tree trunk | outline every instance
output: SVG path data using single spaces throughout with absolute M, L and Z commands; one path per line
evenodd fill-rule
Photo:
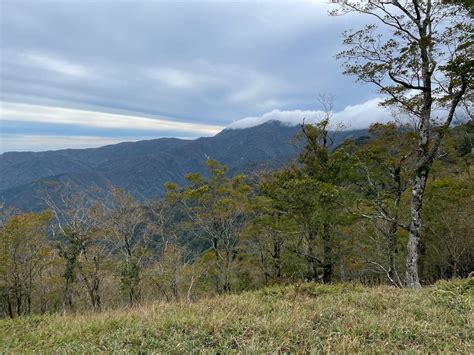
M 45 288 L 43 284 L 42 283 L 40 294 L 40 314 L 44 314 L 46 311 L 46 307 L 45 292 Z
M 313 231 L 309 231 L 308 234 L 308 238 L 307 255 L 306 259 L 308 264 L 308 272 L 309 280 L 312 281 L 317 281 L 318 279 L 318 270 L 319 264 L 315 255 L 314 249 L 314 245 L 316 237 L 316 233 Z
M 281 277 L 281 246 L 279 241 L 275 237 L 274 239 L 272 256 L 273 260 L 274 272 L 274 277 L 278 279 L 282 278 Z
M 20 316 L 22 313 L 22 296 L 21 294 L 17 289 L 15 293 L 16 303 L 16 310 L 17 316 Z
M 132 286 L 129 291 L 129 306 L 132 307 L 133 307 L 134 303 L 134 289 Z
M 31 295 L 32 294 L 28 293 L 27 298 L 27 307 L 25 312 L 24 313 L 28 315 L 30 315 L 32 311 L 32 302 Z
M 264 287 L 265 286 L 268 286 L 269 281 L 271 276 L 269 272 L 267 271 L 267 267 L 266 265 L 264 252 L 265 251 L 261 250 L 260 255 L 260 262 L 262 270 Z
M 72 284 L 72 281 L 70 277 L 66 277 L 65 284 L 64 294 L 63 309 L 63 311 L 64 315 L 67 311 L 67 309 L 73 310 L 72 292 L 71 288 Z
M 227 248 L 226 247 L 225 258 L 224 263 L 225 263 L 224 267 L 223 282 L 223 292 L 226 293 L 230 292 L 231 290 L 230 276 L 232 260 L 233 256 L 232 255 L 232 251 Z
M 396 286 L 401 287 L 402 283 L 396 270 L 396 262 L 395 258 L 397 251 L 397 236 L 398 226 L 396 222 L 391 223 L 388 238 L 388 253 L 389 259 L 388 272 L 387 272 L 390 282 L 394 283 Z
M 411 210 L 410 208 L 411 219 L 407 247 L 406 272 L 406 286 L 412 288 L 420 288 L 421 286 L 418 270 L 419 248 L 422 229 L 422 217 L 423 197 L 428 175 L 428 169 L 424 164 L 421 167 L 417 169 L 412 192 Z
M 100 282 L 98 280 L 94 280 L 93 279 L 91 288 L 89 292 L 92 306 L 94 312 L 99 312 L 101 309 L 101 299 L 99 289 Z
M 190 284 L 188 288 L 187 295 L 187 301 L 190 302 L 192 301 L 192 293 L 194 282 L 194 274 L 192 274 Z
M 178 301 L 180 297 L 179 296 L 179 277 L 178 272 L 175 268 L 173 271 L 173 275 L 171 283 L 171 289 L 173 297 L 175 301 Z
M 333 266 L 332 249 L 332 244 L 330 232 L 330 226 L 326 222 L 323 226 L 323 236 L 322 234 L 323 244 L 324 257 L 323 264 L 323 283 L 332 283 Z
M 11 319 L 15 318 L 14 317 L 14 314 L 12 305 L 11 300 L 9 294 L 7 294 L 7 304 L 8 314 Z
M 458 277 L 458 263 L 459 265 L 458 259 L 457 257 L 453 257 L 452 270 L 452 278 L 455 279 Z
M 213 237 L 212 242 L 212 246 L 214 253 L 215 257 L 216 273 L 215 281 L 216 279 L 216 289 L 217 293 L 222 293 L 222 288 L 221 288 L 224 282 L 223 281 L 223 272 L 221 262 L 221 260 L 218 248 L 218 239 Z
M 341 254 L 338 258 L 339 262 L 339 266 L 340 278 L 341 282 L 345 282 L 346 280 L 346 273 L 344 263 L 344 259 Z
M 84 283 L 89 295 L 91 305 L 94 312 L 100 311 L 101 307 L 100 289 L 99 266 L 96 257 L 94 259 L 95 269 L 89 279 L 87 274 L 79 263 L 78 267 Z M 87 256 L 86 259 L 87 262 Z

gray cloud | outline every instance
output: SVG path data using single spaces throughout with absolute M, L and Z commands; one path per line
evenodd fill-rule
M 317 97 L 319 93 L 335 94 L 335 107 L 342 115 L 345 107 L 370 100 L 376 94 L 368 87 L 363 87 L 341 74 L 341 65 L 333 58 L 341 48 L 341 31 L 351 27 L 358 28 L 366 19 L 354 16 L 328 17 L 327 12 L 331 6 L 324 1 L 297 3 L 260 1 L 256 2 L 167 2 L 148 0 L 134 2 L 53 0 L 44 1 L 4 0 L 0 2 L 0 101 L 4 103 L 0 109 L 0 133 L 3 137 L 28 136 L 35 132 L 24 127 L 29 124 L 37 128 L 42 140 L 38 147 L 48 147 L 48 139 L 55 148 L 68 142 L 60 137 L 74 136 L 79 146 L 81 137 L 90 136 L 86 144 L 91 145 L 94 137 L 105 141 L 169 135 L 192 137 L 207 135 L 244 117 L 250 117 L 240 123 L 254 121 L 261 117 L 277 116 L 296 117 L 300 114 L 318 111 Z M 2 150 L 20 149 L 11 138 Z M 5 105 L 16 105 L 15 115 L 5 110 Z M 115 129 L 110 117 L 103 114 L 119 115 Z M 75 110 L 73 117 L 63 109 Z M 344 119 L 356 120 L 353 116 Z
M 331 18 L 327 16 L 328 5 L 323 3 L 187 3 L 144 1 L 137 2 L 7 1 L 2 2 L 2 56 L 1 60 L 2 100 L 90 109 L 95 108 L 124 112 L 129 111 L 163 115 L 187 121 L 204 121 L 215 124 L 226 124 L 241 117 L 260 114 L 272 109 L 294 109 L 311 107 L 318 92 L 332 92 L 339 95 L 342 106 L 368 99 L 372 93 L 358 90 L 352 80 L 341 76 L 339 63 L 334 62 L 334 56 L 340 47 L 340 32 L 351 24 L 354 18 Z

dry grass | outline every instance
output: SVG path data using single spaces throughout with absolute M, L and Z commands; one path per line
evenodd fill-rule
M 194 351 L 217 352 L 310 352 L 321 351 L 334 353 L 349 352 L 454 352 L 473 353 L 473 307 L 474 279 L 451 282 L 442 282 L 432 287 L 416 290 L 397 289 L 388 287 L 369 288 L 354 284 L 312 285 L 273 287 L 254 292 L 218 297 L 193 304 L 174 304 L 158 303 L 130 310 L 118 310 L 95 314 L 68 316 L 54 315 L 26 317 L 21 319 L 0 321 L 0 351 L 5 352 L 161 352 L 177 353 Z

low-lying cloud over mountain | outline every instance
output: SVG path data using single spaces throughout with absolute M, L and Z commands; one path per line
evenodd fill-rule
M 339 127 L 343 129 L 362 129 L 366 128 L 371 124 L 377 122 L 381 123 L 393 120 L 391 113 L 386 109 L 380 106 L 381 99 L 376 98 L 360 104 L 348 106 L 342 110 L 337 112 L 333 112 L 331 124 L 334 128 Z M 295 126 L 301 124 L 304 120 L 308 123 L 314 123 L 324 117 L 324 111 L 306 110 L 274 110 L 260 116 L 248 117 L 236 121 L 229 125 L 229 128 L 236 129 L 241 129 L 256 126 L 268 121 L 278 121 L 289 126 Z

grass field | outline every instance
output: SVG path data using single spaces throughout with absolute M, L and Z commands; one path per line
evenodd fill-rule
M 170 352 L 177 353 L 195 351 L 244 352 L 305 352 L 309 351 L 340 352 L 454 352 L 473 353 L 473 318 L 474 279 L 444 282 L 419 290 L 396 289 L 389 287 L 378 287 L 370 288 L 355 284 L 277 286 L 257 291 L 208 299 L 191 304 L 176 304 L 156 303 L 133 309 L 108 311 L 103 313 L 68 316 L 54 315 L 25 317 L 20 319 L 0 321 L 0 352 L 127 352 Z

